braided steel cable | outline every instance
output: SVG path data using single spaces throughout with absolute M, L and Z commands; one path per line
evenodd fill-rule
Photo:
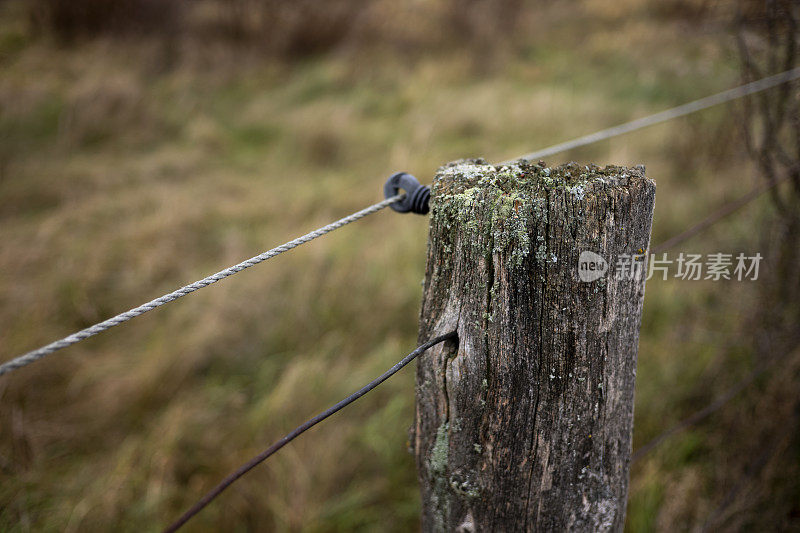
M 70 346 L 154 309 L 219 281 L 290 250 L 385 208 L 403 199 L 405 195 L 396 195 L 295 239 L 188 285 L 120 314 L 37 349 L 26 353 L 0 365 L 0 376 L 21 368 L 61 349 Z
M 777 86 L 800 78 L 800 66 L 793 69 L 746 84 L 651 115 L 593 133 L 582 137 L 548 147 L 501 163 L 509 164 L 519 160 L 533 161 L 572 149 L 592 144 L 653 125 L 667 121 L 699 111 Z

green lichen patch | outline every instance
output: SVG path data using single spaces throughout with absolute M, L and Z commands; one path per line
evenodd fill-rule
M 436 531 L 444 531 L 450 512 L 450 504 L 448 495 L 449 481 L 447 475 L 449 451 L 449 423 L 445 420 L 437 429 L 436 437 L 430 455 L 428 472 L 431 478 L 433 490 L 431 496 L 431 502 L 436 510 L 434 517 Z
M 634 180 L 645 180 L 643 166 L 630 168 L 612 165 L 602 167 L 595 165 L 582 165 L 572 162 L 550 168 L 543 162 L 532 164 L 523 160 L 503 165 L 492 165 L 481 159 L 465 159 L 448 163 L 439 169 L 434 180 L 432 191 L 433 199 L 460 195 L 468 205 L 473 204 L 478 194 L 489 189 L 496 189 L 501 193 L 508 194 L 517 193 L 525 197 L 549 189 L 559 188 L 567 190 L 577 196 L 582 196 L 595 185 L 616 186 L 627 186 Z
M 449 423 L 445 422 L 438 427 L 436 437 L 429 461 L 429 469 L 432 474 L 439 475 L 444 475 L 447 468 L 449 444 Z
M 543 161 L 533 165 L 523 160 L 505 165 L 492 165 L 481 159 L 466 159 L 447 164 L 439 169 L 433 183 L 431 200 L 432 222 L 449 229 L 456 225 L 467 230 L 471 245 L 476 248 L 477 254 L 487 258 L 497 254 L 506 259 L 512 267 L 518 267 L 532 253 L 538 265 L 558 262 L 558 257 L 548 250 L 546 229 L 548 222 L 549 199 L 556 193 L 569 195 L 571 203 L 581 206 L 591 198 L 596 188 L 626 187 L 636 180 L 645 180 L 643 167 L 630 168 L 615 166 L 582 165 L 571 163 L 549 168 Z M 575 221 L 579 224 L 582 215 L 580 206 L 575 215 Z

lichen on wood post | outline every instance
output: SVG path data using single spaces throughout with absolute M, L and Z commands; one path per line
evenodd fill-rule
M 423 531 L 621 530 L 624 522 L 632 432 L 634 379 L 645 277 L 624 275 L 645 269 L 643 257 L 649 243 L 656 184 L 645 177 L 643 168 L 581 166 L 573 163 L 554 168 L 524 163 L 495 167 L 481 160 L 462 160 L 440 168 L 432 186 L 430 232 L 420 327 L 420 341 L 457 329 L 459 339 L 431 349 L 418 361 L 416 415 L 412 436 L 422 494 Z M 582 281 L 577 266 L 584 251 L 596 253 L 607 262 L 608 272 L 593 281 Z M 615 275 L 617 260 L 628 265 L 624 274 Z

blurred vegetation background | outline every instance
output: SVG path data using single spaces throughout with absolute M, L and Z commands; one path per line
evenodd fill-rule
M 797 63 L 781 46 L 798 29 L 766 9 L 794 9 L 791 2 L 700 0 L 576 0 L 554 3 L 513 0 L 345 0 L 323 3 L 306 0 L 0 0 L 0 360 L 6 360 L 271 247 L 378 200 L 385 176 L 404 169 L 428 182 L 437 166 L 456 158 L 481 156 L 498 161 L 731 87 L 754 73 L 747 63 L 769 75 Z M 230 471 L 300 422 L 368 381 L 415 347 L 428 220 L 386 211 L 0 380 L 0 531 L 158 531 Z M 755 382 L 711 416 L 667 440 L 633 465 L 627 524 L 630 531 L 799 529 L 800 525 L 800 356 L 798 352 L 798 198 L 782 185 L 783 203 L 768 195 L 674 251 L 765 254 L 758 282 L 649 280 L 641 335 L 634 443 L 635 449 L 720 397 L 761 365 L 772 364 Z M 418 488 L 405 433 L 413 417 L 414 371 L 409 368 L 335 419 L 315 429 L 238 483 L 192 522 L 187 530 L 279 531 L 412 530 L 418 528 Z M 777 108 L 774 90 L 764 106 L 728 105 L 556 157 L 550 160 L 643 165 L 659 184 L 653 242 L 661 242 L 748 190 L 771 171 L 797 177 L 798 166 L 777 158 L 768 134 L 797 140 L 797 85 Z M 796 114 L 777 125 L 763 118 L 782 116 L 787 100 Z M 743 63 L 742 42 L 753 56 Z

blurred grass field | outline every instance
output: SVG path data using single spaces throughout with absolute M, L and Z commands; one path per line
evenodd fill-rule
M 725 2 L 709 3 L 587 0 L 526 8 L 513 46 L 476 61 L 474 50 L 461 45 L 429 51 L 388 46 L 345 46 L 284 61 L 213 41 L 183 46 L 149 37 L 118 39 L 108 35 L 65 44 L 31 30 L 24 2 L 4 0 L 0 13 L 0 361 L 13 357 L 274 246 L 380 199 L 383 179 L 403 169 L 428 182 L 437 167 L 455 158 L 480 156 L 498 161 L 731 87 L 740 81 Z M 385 370 L 415 346 L 428 220 L 386 211 L 0 379 L 0 531 L 157 531 L 230 471 L 290 429 Z M 405 433 L 413 418 L 414 370 L 408 368 L 356 405 L 308 433 L 244 479 L 196 518 L 187 530 L 284 531 L 415 530 L 418 526 L 418 488 Z M 751 353 L 735 347 L 758 283 L 654 281 L 648 282 L 639 358 L 634 446 L 640 445 L 710 401 L 752 368 Z M 653 243 L 664 240 L 750 188 L 756 177 L 736 132 L 736 106 L 715 109 L 553 158 L 550 162 L 573 161 L 645 166 L 658 185 Z M 672 531 L 701 526 L 724 492 L 719 452 L 726 436 L 715 423 L 700 425 L 676 437 L 638 463 L 633 470 L 627 527 L 632 531 Z M 681 248 L 693 252 L 755 252 L 760 244 L 757 228 L 770 220 L 769 204 L 762 200 Z

